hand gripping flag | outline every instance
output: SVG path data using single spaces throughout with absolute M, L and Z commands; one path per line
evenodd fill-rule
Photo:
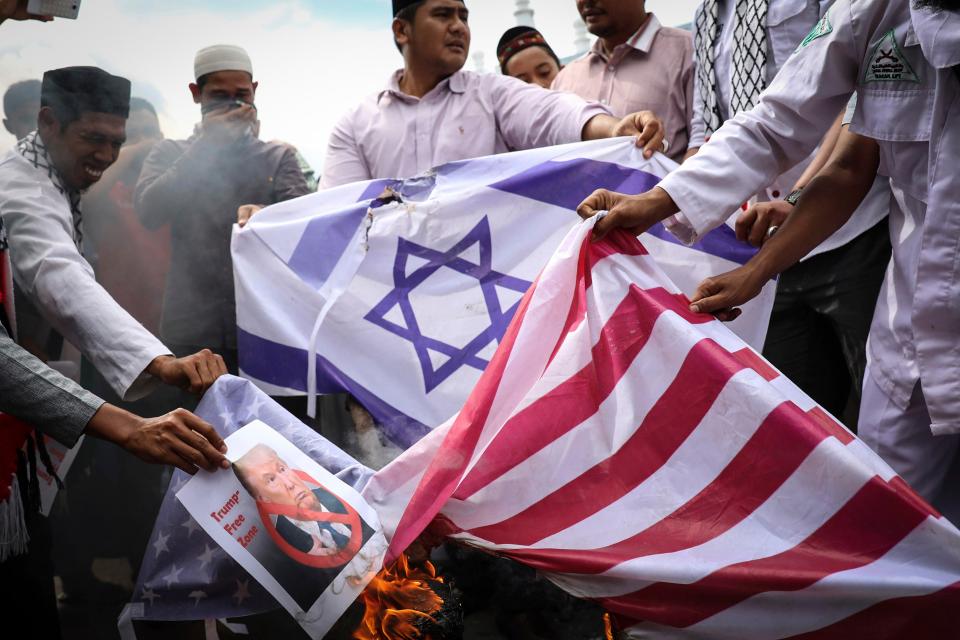
M 533 566 L 571 594 L 597 601 L 614 614 L 631 638 L 800 639 L 939 639 L 957 636 L 953 607 L 960 604 L 960 532 L 917 496 L 883 461 L 715 318 L 691 313 L 686 300 L 637 239 L 620 230 L 597 244 L 589 240 L 592 223 L 573 229 L 523 299 L 493 359 L 457 416 L 417 443 L 372 478 L 363 495 L 377 509 L 396 556 L 428 526 L 468 544 Z
M 144 556 L 131 603 L 126 606 L 119 622 L 121 637 L 125 640 L 135 639 L 133 622 L 137 620 L 210 620 L 244 616 L 280 609 L 276 600 L 213 540 L 190 515 L 175 495 L 191 478 L 184 471 L 176 470 L 166 493 Z M 231 376 L 222 376 L 207 392 L 195 411 L 224 437 L 255 420 L 263 420 L 319 464 L 358 491 L 366 484 L 372 472 L 298 420 L 248 381 Z M 331 518 L 329 513 L 317 517 Z M 320 483 L 308 478 L 314 486 Z
M 459 411 L 491 359 L 522 297 L 568 230 L 579 222 L 574 208 L 597 187 L 637 194 L 653 187 L 675 164 L 661 155 L 647 161 L 630 140 L 616 139 L 520 152 L 452 163 L 413 179 L 373 181 L 349 185 L 271 206 L 233 237 L 241 373 L 273 395 L 303 394 L 312 388 L 321 393 L 348 391 L 374 415 L 394 443 L 407 447 Z M 690 294 L 702 278 L 729 270 L 748 260 L 756 250 L 737 240 L 730 226 L 723 225 L 692 247 L 683 246 L 660 224 L 644 235 L 644 243 L 683 290 Z M 733 328 L 757 348 L 763 341 L 776 285 L 771 282 Z

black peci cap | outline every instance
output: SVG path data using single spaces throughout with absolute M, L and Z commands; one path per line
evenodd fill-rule
M 127 118 L 129 114 L 131 83 L 125 78 L 112 75 L 97 67 L 78 66 L 47 71 L 43 77 L 41 91 L 41 107 L 52 107 L 57 114 L 92 112 L 105 113 Z

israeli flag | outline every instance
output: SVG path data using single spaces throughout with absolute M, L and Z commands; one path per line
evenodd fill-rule
M 676 164 L 660 154 L 646 160 L 630 140 L 615 138 L 454 162 L 408 180 L 377 180 L 347 185 L 275 205 L 257 214 L 245 228 L 236 230 L 232 239 L 241 373 L 271 395 L 349 392 L 372 413 L 392 441 L 405 448 L 458 412 L 494 353 L 522 297 L 568 231 L 580 221 L 574 210 L 596 188 L 639 194 L 655 186 Z M 683 245 L 659 224 L 641 239 L 681 290 L 690 295 L 703 278 L 727 271 L 747 261 L 756 250 L 738 240 L 729 224 L 719 227 L 694 246 Z M 754 348 L 762 348 L 776 284 L 771 282 L 731 327 Z

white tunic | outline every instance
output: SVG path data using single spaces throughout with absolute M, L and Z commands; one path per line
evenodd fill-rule
M 764 75 L 769 85 L 781 68 L 800 43 L 826 11 L 833 0 L 770 0 L 766 24 L 767 51 Z M 847 223 L 809 253 L 804 259 L 841 247 L 877 224 L 888 214 L 890 195 L 888 181 L 879 177 L 871 190 Z M 734 33 L 734 18 L 735 0 L 719 0 L 721 30 L 714 45 L 717 101 L 721 116 L 725 120 L 731 117 L 730 106 L 732 95 L 731 68 L 735 46 Z M 757 201 L 780 200 L 788 194 L 813 158 L 815 152 L 778 176 L 751 198 Z M 702 88 L 695 73 L 694 120 L 691 124 L 691 147 L 699 147 L 704 143 L 705 125 L 703 115 Z M 695 14 L 704 11 L 702 2 Z
M 728 121 L 699 153 L 660 183 L 682 210 L 666 223 L 680 238 L 689 241 L 722 223 L 727 212 L 813 149 L 854 90 L 860 97 L 851 130 L 879 141 L 881 152 L 880 174 L 890 176 L 893 193 L 890 215 L 893 256 L 874 316 L 869 347 L 872 376 L 893 401 L 905 409 L 917 381 L 921 380 L 935 433 L 960 433 L 960 292 L 958 186 L 955 176 L 960 146 L 957 140 L 958 80 L 953 70 L 937 70 L 927 62 L 911 23 L 908 0 L 839 0 L 785 65 L 755 108 Z M 956 56 L 956 41 L 936 44 Z M 956 12 L 944 12 L 955 22 Z M 932 210 L 927 220 L 928 200 Z
M 10 259 L 15 280 L 49 323 L 86 356 L 120 396 L 127 400 L 134 400 L 147 394 L 156 380 L 144 371 L 155 357 L 171 353 L 166 347 L 123 309 L 96 281 L 92 268 L 80 254 L 75 243 L 72 214 L 67 197 L 56 188 L 45 171 L 36 168 L 14 149 L 0 159 L 0 212 L 8 237 Z
M 960 11 L 935 12 L 911 9 L 913 24 L 926 57 L 936 69 L 937 80 L 931 126 L 926 217 L 924 223 L 922 244 L 917 266 L 916 285 L 912 302 L 912 323 L 919 371 L 934 434 L 960 433 L 960 283 L 960 181 L 957 176 L 960 165 Z

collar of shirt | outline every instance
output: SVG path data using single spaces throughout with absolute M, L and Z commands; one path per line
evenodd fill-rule
M 606 63 L 618 64 L 631 49 L 644 53 L 649 53 L 654 39 L 662 24 L 651 11 L 641 27 L 623 44 L 617 46 L 609 57 L 600 39 L 596 40 L 591 50 L 591 54 L 596 55 Z
M 399 84 L 403 74 L 404 69 L 400 69 L 391 74 L 386 86 L 380 93 L 377 98 L 378 105 L 385 95 L 392 95 L 406 102 L 414 103 L 421 100 L 402 91 Z M 443 80 L 422 98 L 426 98 L 437 92 L 443 92 L 447 91 L 459 94 L 465 93 L 467 88 L 466 81 L 462 70 Z
M 60 173 L 55 167 L 43 141 L 38 132 L 33 131 L 18 142 L 16 148 L 18 153 L 26 159 L 34 168 L 46 172 L 50 181 L 59 192 L 66 197 L 71 210 L 74 224 L 75 235 L 74 239 L 79 250 L 82 246 L 82 231 L 81 192 L 67 187 Z
M 929 8 L 916 8 L 912 3 L 910 7 L 912 23 L 907 35 L 908 40 L 912 37 L 920 45 L 925 56 L 932 66 L 940 69 L 957 66 L 960 62 L 960 12 L 943 10 L 936 11 Z M 907 47 L 912 43 L 907 42 Z

